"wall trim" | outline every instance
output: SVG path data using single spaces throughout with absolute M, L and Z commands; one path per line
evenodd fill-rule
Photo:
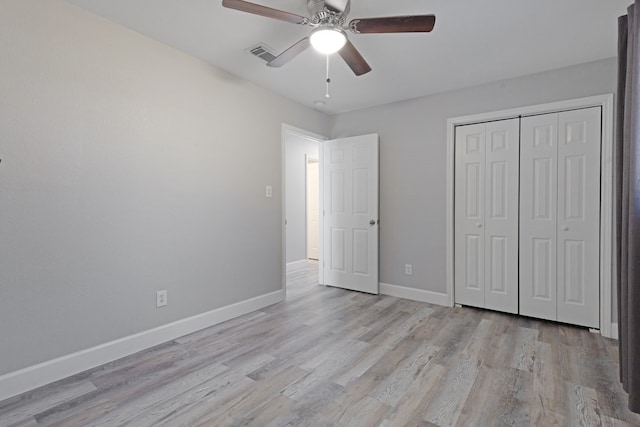
M 194 332 L 283 301 L 285 295 L 283 289 L 249 299 L 145 331 L 51 360 L 0 376 L 0 401 L 90 369 Z
M 449 306 L 448 295 L 444 293 L 440 293 L 426 290 L 412 288 L 384 283 L 379 283 L 379 290 L 380 294 L 402 298 L 444 306 Z
M 612 266 L 615 259 L 613 240 L 613 207 L 614 203 L 613 194 L 613 132 L 614 127 L 613 106 L 613 93 L 594 96 L 479 114 L 447 119 L 446 174 L 446 265 L 448 305 L 453 306 L 454 302 L 454 155 L 455 130 L 456 126 L 520 117 L 529 115 L 550 113 L 582 108 L 595 107 L 602 107 L 601 201 L 600 236 L 600 332 L 603 336 L 612 338 L 612 288 L 616 285 L 612 270 Z

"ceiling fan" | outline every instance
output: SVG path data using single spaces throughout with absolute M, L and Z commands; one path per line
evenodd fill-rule
M 313 28 L 309 36 L 302 39 L 293 45 L 267 64 L 271 67 L 280 67 L 288 62 L 311 46 L 320 52 L 325 54 L 338 53 L 357 76 L 368 73 L 372 69 L 348 38 L 345 29 L 357 34 L 423 32 L 430 32 L 435 26 L 435 15 L 417 15 L 371 18 L 353 19 L 345 26 L 347 16 L 350 10 L 350 0 L 307 0 L 307 7 L 311 18 L 241 0 L 222 0 L 224 7 L 300 25 L 307 25 Z

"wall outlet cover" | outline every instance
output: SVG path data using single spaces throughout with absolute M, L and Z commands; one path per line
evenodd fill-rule
M 167 299 L 167 293 L 166 289 L 161 291 L 157 291 L 156 296 L 156 306 L 159 307 L 166 306 L 168 302 Z

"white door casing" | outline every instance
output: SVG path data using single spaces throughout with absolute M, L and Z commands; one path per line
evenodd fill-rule
M 512 119 L 457 127 L 455 141 L 455 297 L 457 303 L 513 313 L 518 312 L 518 288 L 517 277 L 518 255 L 517 249 L 518 229 L 518 177 L 519 119 Z
M 319 260 L 319 201 L 319 161 L 316 159 L 311 159 L 307 161 L 307 245 L 307 259 Z
M 374 294 L 379 293 L 378 268 L 378 241 L 379 231 L 378 218 L 378 134 L 372 134 L 323 142 L 324 215 L 324 284 Z

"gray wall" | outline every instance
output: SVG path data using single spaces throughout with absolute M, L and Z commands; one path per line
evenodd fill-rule
M 615 92 L 616 64 L 614 58 L 601 61 L 421 98 L 335 116 L 332 136 L 336 138 L 376 132 L 380 134 L 380 282 L 443 293 L 446 292 L 445 232 L 446 162 L 446 122 L 448 118 Z M 405 263 L 413 264 L 413 276 L 404 275 Z
M 306 170 L 305 155 L 311 158 L 319 159 L 319 143 L 297 135 L 288 134 L 285 138 L 286 150 L 286 201 L 286 259 L 287 263 L 303 260 L 307 258 L 306 235 Z
M 41 362 L 282 288 L 281 189 L 281 123 L 329 135 L 330 117 L 291 102 L 154 41 L 85 12 L 61 0 L 3 0 L 0 16 L 0 299 L 0 375 Z M 155 291 L 168 289 L 168 307 L 155 309 Z M 274 198 L 264 198 L 265 185 L 273 185 Z

